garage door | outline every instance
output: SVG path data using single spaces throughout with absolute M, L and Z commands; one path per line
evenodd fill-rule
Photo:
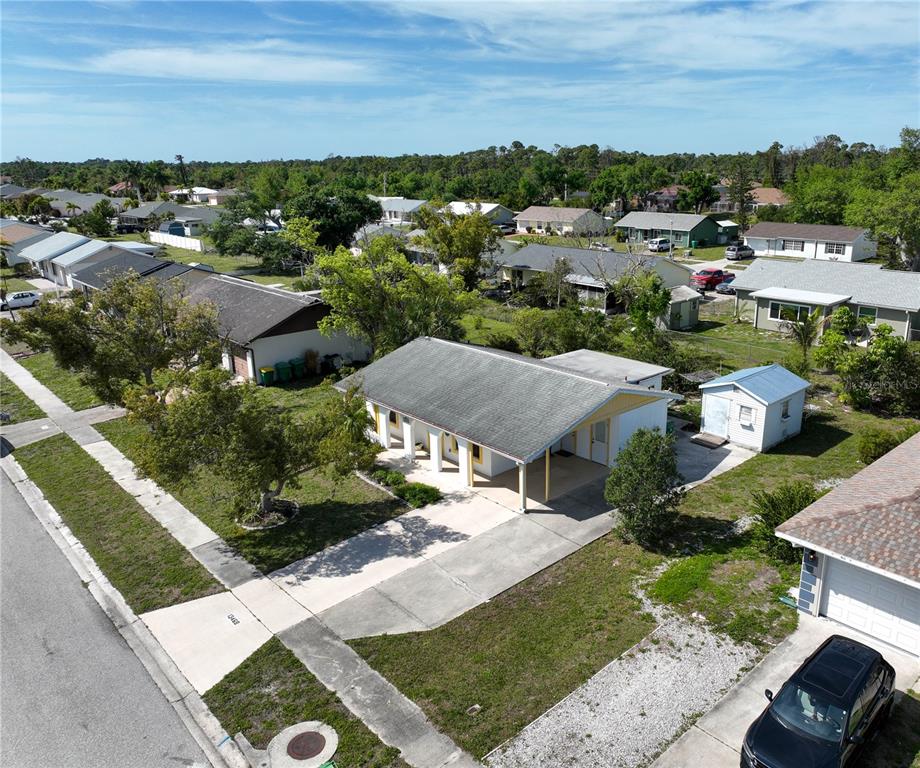
M 826 616 L 916 655 L 920 655 L 920 590 L 834 559 L 828 558 L 824 594 L 820 613 Z

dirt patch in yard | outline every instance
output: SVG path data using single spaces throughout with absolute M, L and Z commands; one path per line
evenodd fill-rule
M 713 570 L 713 578 L 737 583 L 747 581 L 747 588 L 754 592 L 765 592 L 780 581 L 780 575 L 777 569 L 769 565 L 748 560 L 726 562 L 718 565 Z

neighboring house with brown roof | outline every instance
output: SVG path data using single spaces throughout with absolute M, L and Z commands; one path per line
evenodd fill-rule
M 846 481 L 777 528 L 776 535 L 804 549 L 797 606 L 804 612 L 828 617 L 915 655 L 920 655 L 920 470 L 920 434 L 917 434 Z
M 55 232 L 38 226 L 12 219 L 0 219 L 0 238 L 4 242 L 6 249 L 7 261 L 10 266 L 27 261 L 19 255 L 21 251 L 33 244 L 52 236 Z
M 747 209 L 753 212 L 765 205 L 771 205 L 779 207 L 785 206 L 790 202 L 788 197 L 779 189 L 774 187 L 756 186 L 751 189 L 752 202 L 748 204 Z M 737 212 L 739 206 L 731 202 L 728 191 L 728 179 L 721 179 L 715 188 L 721 198 L 710 207 L 713 212 Z
M 592 235 L 604 234 L 608 228 L 607 223 L 604 218 L 591 209 L 587 208 L 575 208 L 548 206 L 530 206 L 514 218 L 519 233 L 531 232 L 540 233 L 552 232 L 561 234 Z
M 877 245 L 866 229 L 834 225 L 805 224 L 778 222 L 759 222 L 745 233 L 745 243 L 752 248 L 757 256 L 779 256 L 836 261 L 861 261 L 876 257 Z

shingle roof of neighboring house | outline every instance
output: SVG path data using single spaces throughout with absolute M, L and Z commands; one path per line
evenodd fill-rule
M 0 185 L 0 198 L 11 199 L 18 197 L 27 191 L 25 188 L 11 183 L 7 183 Z
M 72 203 L 78 207 L 82 213 L 90 210 L 99 202 L 105 200 L 109 202 L 116 211 L 120 211 L 124 204 L 124 198 L 115 198 L 98 193 L 83 193 L 65 189 L 60 189 L 42 193 L 49 200 L 54 208 L 66 212 L 68 203 Z
M 782 206 L 789 203 L 789 199 L 780 189 L 773 187 L 755 187 L 751 192 L 755 203 L 763 205 L 769 204 L 778 206 Z
M 30 239 L 42 234 L 50 235 L 54 233 L 41 227 L 18 221 L 9 219 L 0 219 L 0 236 L 8 245 L 14 245 L 22 241 Z
M 51 259 L 88 242 L 89 238 L 77 234 L 65 232 L 59 232 L 22 250 L 19 255 L 23 258 L 34 262 L 38 262 Z
M 658 399 L 674 399 L 672 393 L 614 385 L 560 369 L 542 361 L 488 348 L 423 337 L 413 340 L 335 385 L 343 391 L 352 385 L 360 386 L 365 396 L 370 400 L 489 448 L 517 461 L 530 461 L 591 414 L 622 392 Z
M 513 253 L 500 255 L 504 267 L 540 271 L 549 271 L 558 260 L 564 258 L 569 261 L 572 271 L 569 281 L 574 283 L 602 287 L 603 283 L 599 278 L 603 275 L 610 279 L 615 279 L 639 263 L 650 268 L 664 259 L 652 256 L 637 257 L 621 252 L 572 248 L 538 244 L 530 244 Z M 671 262 L 691 272 L 689 267 Z
M 582 349 L 542 359 L 542 363 L 600 380 L 613 385 L 624 384 L 636 384 L 652 377 L 666 375 L 673 372 L 673 369 L 627 358 L 587 349 Z
M 398 198 L 379 200 L 381 206 L 384 211 L 389 211 L 409 213 L 413 212 L 417 210 L 427 203 L 427 200 Z
M 247 344 L 265 334 L 295 314 L 309 307 L 322 303 L 320 299 L 313 296 L 272 288 L 227 275 L 213 273 L 190 288 L 188 295 L 190 302 L 211 301 L 218 307 L 220 331 L 233 341 L 242 344 Z
M 197 219 L 209 224 L 217 219 L 223 209 L 216 206 L 184 206 L 173 202 L 161 201 L 151 201 L 132 208 L 122 211 L 120 218 L 134 218 L 142 221 L 153 215 L 162 216 L 168 213 L 172 213 L 175 219 Z
M 165 267 L 173 262 L 158 259 L 144 254 L 127 251 L 121 249 L 111 257 L 75 270 L 73 276 L 74 281 L 96 289 L 101 289 L 115 276 L 131 271 L 143 276 Z
M 774 364 L 743 369 L 711 380 L 698 387 L 705 392 L 706 389 L 722 386 L 729 383 L 734 384 L 758 400 L 768 405 L 785 399 L 809 387 L 809 382 L 797 376 L 778 364 Z
M 402 230 L 383 224 L 367 224 L 359 229 L 353 236 L 353 240 L 356 244 L 360 244 L 367 239 L 369 241 L 382 236 L 391 236 L 403 240 L 407 239 L 409 235 Z
M 906 579 L 920 587 L 920 471 L 920 434 L 917 434 L 838 486 L 777 528 L 777 535 L 794 540 L 807 546 L 852 560 Z
M 883 269 L 879 264 L 836 262 L 812 259 L 793 261 L 759 258 L 745 270 L 739 273 L 732 284 L 737 289 L 755 291 L 770 288 L 785 288 L 815 291 L 850 296 L 855 304 L 910 310 L 920 310 L 920 273 Z
M 573 222 L 579 219 L 586 214 L 591 213 L 595 213 L 589 208 L 575 208 L 548 206 L 531 206 L 514 217 L 518 221 L 562 222 L 567 223 Z
M 745 233 L 745 237 L 774 238 L 792 238 L 847 243 L 853 242 L 865 233 L 866 229 L 833 225 L 804 224 L 777 222 L 758 222 Z
M 117 248 L 116 244 L 99 240 L 91 240 L 52 259 L 52 263 L 62 267 L 69 267 L 89 257 L 94 255 L 107 248 Z
M 616 228 L 626 227 L 640 229 L 653 229 L 664 230 L 671 229 L 679 231 L 690 231 L 709 217 L 701 215 L 682 213 L 667 213 L 634 211 L 627 214 L 615 223 Z

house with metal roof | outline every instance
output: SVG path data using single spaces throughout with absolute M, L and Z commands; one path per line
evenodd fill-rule
M 91 240 L 51 259 L 54 282 L 62 287 L 74 288 L 73 275 L 77 268 L 100 262 L 124 252 L 119 243 L 108 242 L 99 240 Z
M 460 216 L 469 215 L 476 212 L 480 213 L 488 218 L 494 224 L 498 225 L 510 223 L 514 217 L 514 212 L 508 208 L 498 203 L 484 202 L 452 201 L 445 206 L 441 211 L 449 211 L 455 215 Z
M 589 208 L 542 206 L 531 206 L 514 217 L 518 233 L 589 235 L 601 235 L 607 233 L 608 227 L 606 219 Z
M 779 330 L 785 318 L 807 315 L 819 308 L 823 317 L 829 317 L 838 306 L 847 306 L 868 324 L 870 331 L 883 323 L 889 325 L 902 338 L 920 340 L 920 273 L 885 269 L 879 264 L 849 263 L 810 259 L 799 262 L 770 259 L 758 259 L 745 270 L 738 273 L 734 281 L 736 313 L 751 313 L 755 327 L 770 330 Z
M 60 272 L 55 270 L 52 260 L 86 243 L 90 242 L 90 238 L 78 234 L 66 232 L 60 232 L 32 244 L 22 250 L 19 254 L 21 259 L 30 262 L 37 271 L 45 278 L 61 285 L 66 283 L 60 276 Z
M 874 258 L 877 252 L 877 243 L 870 238 L 867 229 L 832 225 L 803 224 L 780 222 L 759 222 L 744 234 L 744 242 L 754 250 L 756 256 L 778 256 L 835 261 L 861 261 Z
M 528 510 L 527 466 L 539 462 L 543 470 L 541 500 L 551 499 L 553 471 L 570 473 L 579 465 L 595 475 L 615 463 L 624 432 L 627 414 L 652 404 L 658 406 L 646 411 L 647 426 L 665 427 L 657 418 L 666 411 L 667 402 L 680 397 L 654 386 L 666 370 L 586 350 L 556 358 L 540 360 L 485 347 L 426 337 L 418 338 L 379 359 L 335 385 L 342 391 L 359 386 L 375 426 L 375 435 L 384 447 L 401 449 L 407 458 L 426 460 L 434 472 L 456 471 L 469 487 L 507 474 L 516 479 L 520 510 Z
M 412 222 L 414 214 L 428 202 L 427 200 L 415 199 L 410 199 L 402 197 L 369 195 L 370 198 L 380 203 L 383 212 L 379 223 L 394 224 L 408 224 Z
M 699 386 L 702 396 L 702 412 L 701 435 L 705 442 L 710 437 L 709 444 L 727 441 L 757 451 L 765 451 L 783 441 L 798 434 L 801 430 L 805 396 L 809 383 L 778 364 L 773 364 L 740 370 L 711 380 Z
M 837 621 L 914 655 L 920 657 L 920 471 L 920 434 L 916 434 L 777 527 L 776 535 L 803 550 L 797 605 L 801 611 Z
M 629 243 L 643 243 L 655 238 L 668 237 L 675 247 L 703 247 L 727 243 L 738 234 L 738 225 L 732 221 L 699 214 L 639 211 L 633 211 L 618 220 L 615 225 L 617 231 L 623 234 Z

